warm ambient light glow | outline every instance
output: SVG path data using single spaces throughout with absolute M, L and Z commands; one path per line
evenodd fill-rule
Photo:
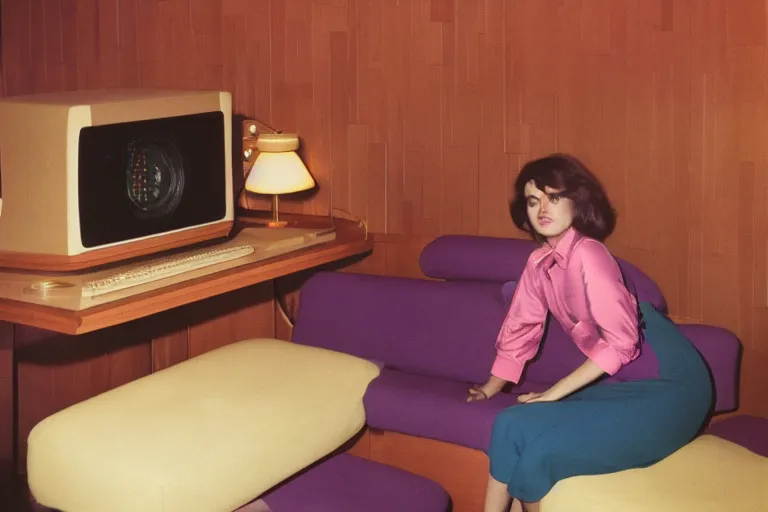
M 279 220 L 278 211 L 279 206 L 278 195 L 312 189 L 315 185 L 315 181 L 296 152 L 299 145 L 299 140 L 296 134 L 269 133 L 260 135 L 256 143 L 256 148 L 259 153 L 246 179 L 245 188 L 248 192 L 263 194 L 269 194 L 273 196 L 273 219 L 270 225 L 274 227 L 281 227 L 287 224 Z
M 254 163 L 245 184 L 245 188 L 251 192 L 263 194 L 280 194 L 296 192 L 311 189 L 316 183 L 299 157 L 294 151 L 275 153 L 261 152 Z

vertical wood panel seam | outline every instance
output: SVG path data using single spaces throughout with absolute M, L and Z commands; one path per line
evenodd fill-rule
M 274 33 L 272 29 L 272 25 L 274 0 L 270 0 L 268 3 L 268 10 L 267 14 L 270 21 L 268 31 L 268 41 L 269 47 L 268 68 L 270 91 L 268 119 L 270 123 L 274 123 L 274 108 L 275 94 L 274 89 L 275 85 L 274 81 L 273 44 Z M 287 62 L 284 61 L 287 57 L 287 50 L 283 55 L 283 66 L 285 70 L 287 67 Z M 276 0 L 280 2 L 284 0 Z M 313 92 L 313 100 L 314 98 L 314 90 Z

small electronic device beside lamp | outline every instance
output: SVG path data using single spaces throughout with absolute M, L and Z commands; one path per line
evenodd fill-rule
M 315 181 L 296 152 L 299 146 L 299 140 L 297 134 L 273 133 L 261 133 L 256 142 L 256 149 L 259 153 L 249 172 L 245 182 L 245 189 L 250 192 L 261 194 L 273 195 L 273 215 L 268 227 L 284 227 L 287 223 L 279 220 L 279 195 L 307 190 L 315 187 Z

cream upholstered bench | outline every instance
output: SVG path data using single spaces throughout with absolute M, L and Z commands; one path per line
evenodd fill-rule
M 541 502 L 541 512 L 725 512 L 768 512 L 768 459 L 732 442 L 710 435 L 703 435 L 661 461 L 647 468 L 629 470 L 603 475 L 573 477 L 559 482 Z
M 380 508 L 367 505 L 383 499 L 373 491 L 383 489 L 392 510 L 445 512 L 449 501 L 444 489 L 427 479 L 344 454 L 317 465 L 283 486 L 277 485 L 332 453 L 363 428 L 365 417 L 362 399 L 368 385 L 380 372 L 375 364 L 353 356 L 273 339 L 254 339 L 228 345 L 104 393 L 56 413 L 35 425 L 28 438 L 28 482 L 33 497 L 43 506 L 67 512 L 231 511 L 249 503 L 248 509 L 281 512 L 280 503 L 290 503 L 291 512 L 301 510 L 295 499 L 312 499 L 312 511 L 340 511 L 338 504 L 347 502 L 371 511 Z M 323 491 L 306 495 L 320 474 Z M 352 476 L 357 488 L 349 489 L 338 480 Z M 272 502 L 252 501 L 271 489 Z M 353 500 L 337 496 L 351 491 Z M 360 489 L 367 489 L 372 496 L 361 496 Z

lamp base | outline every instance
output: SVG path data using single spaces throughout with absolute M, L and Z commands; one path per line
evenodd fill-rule
M 283 228 L 296 223 L 293 221 L 280 220 L 279 215 L 279 204 L 277 195 L 273 195 L 272 201 L 273 205 L 272 204 L 271 218 L 267 218 L 260 216 L 267 212 L 259 211 L 260 213 L 255 216 L 253 214 L 257 210 L 242 209 L 240 216 L 245 216 L 249 218 L 249 223 L 271 228 Z
M 272 212 L 260 210 L 239 210 L 237 214 L 238 219 L 250 225 L 266 228 L 275 228 L 298 227 L 301 223 L 296 220 L 283 220 L 282 218 L 278 220 L 274 220 L 274 216 L 269 214 Z
M 291 226 L 296 226 L 297 222 L 293 220 L 281 220 L 279 216 L 279 202 L 278 195 L 273 195 L 272 201 L 273 203 L 272 207 L 271 218 L 256 217 L 256 218 L 246 214 L 249 218 L 250 223 L 270 228 L 283 228 Z M 245 210 L 245 212 L 254 212 L 251 210 Z
M 273 218 L 268 222 L 267 227 L 274 228 L 282 228 L 287 226 L 288 222 L 283 220 L 282 222 L 279 218 L 279 203 L 278 196 L 276 193 L 273 197 Z

